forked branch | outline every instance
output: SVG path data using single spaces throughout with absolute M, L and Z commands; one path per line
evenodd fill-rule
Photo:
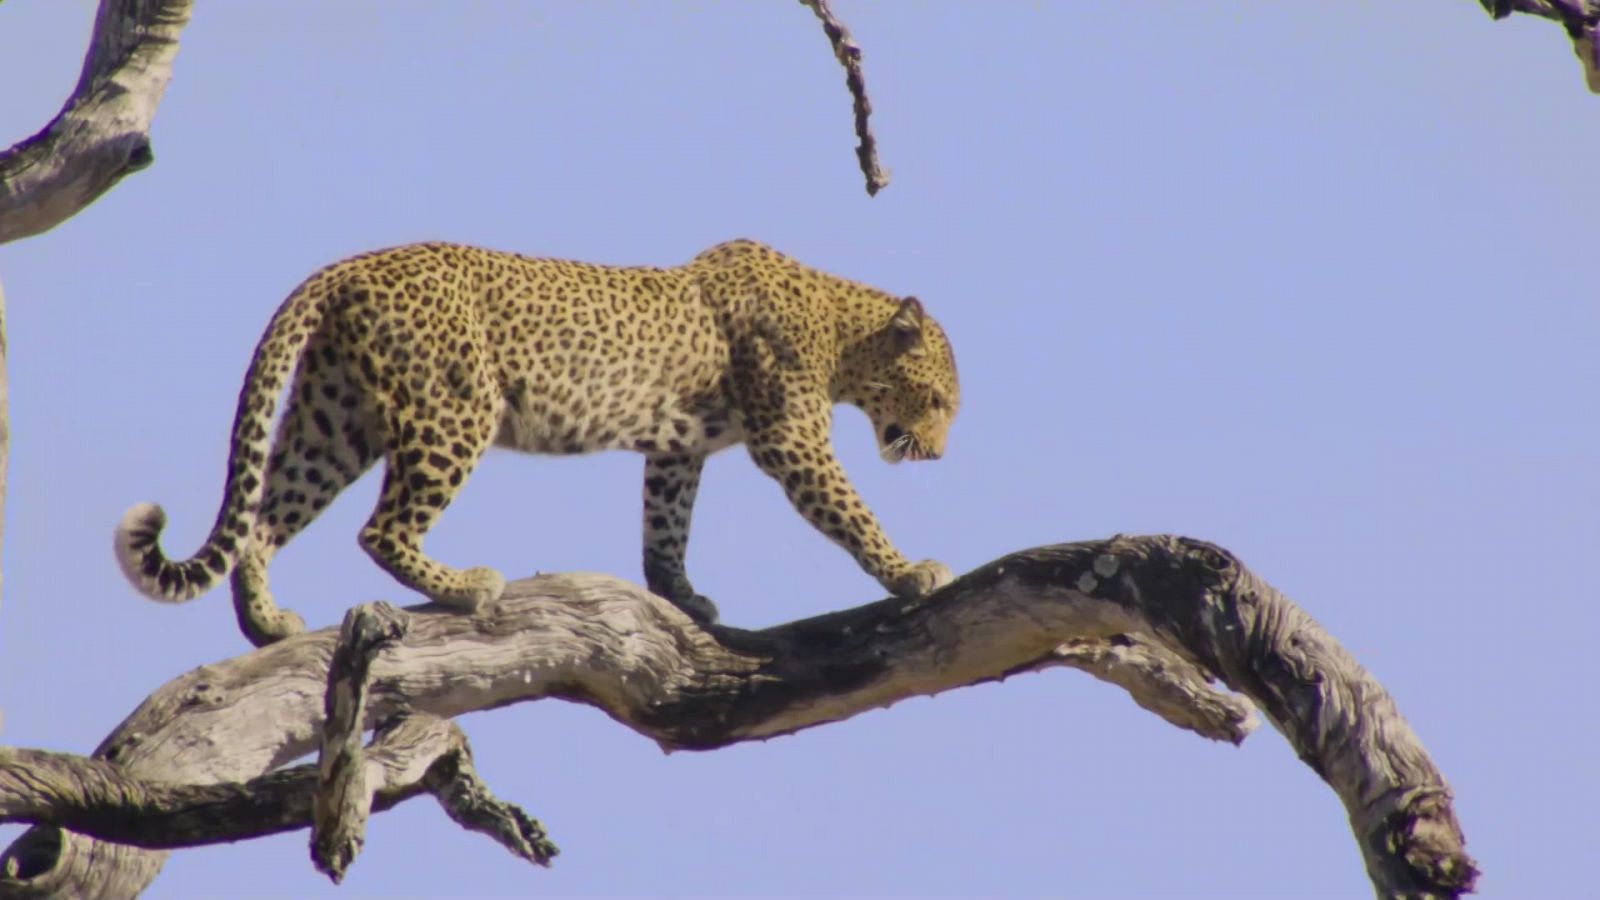
M 475 773 L 463 732 L 451 721 L 424 714 L 401 717 L 379 726 L 373 749 L 364 752 L 360 743 L 366 717 L 372 663 L 380 651 L 395 645 L 408 629 L 408 617 L 387 603 L 360 605 L 346 614 L 329 667 L 316 791 L 313 803 L 311 851 L 314 864 L 337 884 L 361 848 L 369 812 L 396 790 L 388 785 L 398 782 L 406 788 L 424 787 L 433 793 L 447 813 L 462 827 L 490 835 L 518 856 L 544 866 L 560 851 L 547 838 L 542 825 L 517 807 L 495 799 Z M 394 745 L 411 749 L 405 758 L 415 767 L 396 778 L 394 763 L 372 751 L 381 749 L 395 756 Z M 238 813 L 241 819 L 254 813 L 246 808 Z
M 1444 780 L 1381 686 L 1310 618 L 1225 551 L 1200 541 L 1151 535 L 1060 545 L 1016 553 L 973 571 L 922 604 L 889 600 L 756 632 L 698 627 L 671 605 L 629 583 L 600 575 L 551 575 L 515 582 L 495 609 L 474 618 L 424 607 L 408 612 L 406 634 L 372 660 L 367 726 L 407 710 L 443 717 L 551 696 L 591 704 L 666 748 L 706 750 L 825 724 L 905 699 L 1048 667 L 1070 665 L 1117 684 L 1166 720 L 1214 739 L 1240 741 L 1252 726 L 1250 704 L 1207 686 L 1213 677 L 1250 698 L 1342 800 L 1379 895 L 1453 897 L 1471 889 L 1475 876 Z M 316 749 L 336 634 L 331 629 L 307 634 L 184 675 L 158 690 L 96 752 L 128 777 L 185 784 L 249 780 Z M 144 850 L 35 827 L 0 862 L 0 895 L 83 896 L 97 885 L 136 894 L 158 871 L 160 856 Z M 38 805 L 9 809 L 0 795 L 0 815 L 47 822 Z
M 175 784 L 138 778 L 109 761 L 41 751 L 0 748 L 0 821 L 49 824 L 102 840 L 149 849 L 170 849 L 246 839 L 312 826 L 312 862 L 337 883 L 360 849 L 369 811 L 382 811 L 421 793 L 432 793 L 452 819 L 465 828 L 487 834 L 524 859 L 545 866 L 558 851 L 537 821 L 515 806 L 498 801 L 476 775 L 464 734 L 453 721 L 426 714 L 398 715 L 378 725 L 371 746 L 360 747 L 372 659 L 405 634 L 407 616 L 386 603 L 359 606 L 346 615 L 328 674 L 320 765 L 299 766 L 267 774 L 243 783 Z

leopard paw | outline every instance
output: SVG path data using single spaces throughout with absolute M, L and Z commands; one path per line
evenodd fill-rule
M 903 599 L 918 599 L 928 596 L 954 580 L 954 576 L 950 569 L 942 563 L 934 560 L 925 560 L 912 565 L 886 585 L 892 594 Z
M 704 625 L 717 624 L 719 617 L 719 612 L 716 606 L 709 598 L 691 591 L 684 595 L 676 596 L 668 596 L 667 599 L 698 623 Z

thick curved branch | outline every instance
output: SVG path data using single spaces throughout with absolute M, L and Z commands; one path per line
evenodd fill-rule
M 842 21 L 833 13 L 826 0 L 799 0 L 802 4 L 810 8 L 822 24 L 837 59 L 845 69 L 846 81 L 853 103 L 855 130 L 859 140 L 857 152 L 859 166 L 865 178 L 867 192 L 871 197 L 889 184 L 889 176 L 880 166 L 877 153 L 877 143 L 870 126 L 871 103 L 867 96 L 861 65 L 861 50 Z
M 155 110 L 166 89 L 181 30 L 190 19 L 192 0 L 101 0 L 80 80 L 61 111 L 43 130 L 0 154 L 0 244 L 39 234 L 70 218 L 114 186 L 121 178 L 153 163 L 149 133 Z
M 1221 549 L 1184 538 L 1151 535 L 1060 545 L 1013 554 L 970 573 L 921 604 L 890 600 L 756 632 L 697 627 L 673 606 L 624 581 L 597 575 L 551 575 L 515 582 L 494 610 L 471 617 L 423 607 L 412 611 L 407 635 L 373 661 L 369 721 L 409 708 L 445 717 L 549 696 L 588 703 L 667 749 L 709 749 L 826 724 L 905 699 L 1053 665 L 1074 664 L 1128 687 L 1136 699 L 1175 723 L 1229 741 L 1248 730 L 1248 708 L 1203 687 L 1213 677 L 1251 698 L 1344 803 L 1374 885 L 1383 896 L 1456 896 L 1470 889 L 1477 874 L 1450 806 L 1448 786 L 1380 685 L 1304 613 Z M 335 633 L 324 629 L 182 675 L 156 692 L 103 743 L 97 754 L 142 779 L 189 783 L 248 780 L 315 749 Z M 84 896 L 138 893 L 159 867 L 159 854 L 35 827 L 0 859 L 0 896 Z

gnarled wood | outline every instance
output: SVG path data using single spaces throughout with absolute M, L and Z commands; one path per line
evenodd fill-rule
M 402 789 L 411 792 L 423 787 L 432 792 L 452 819 L 465 828 L 490 835 L 520 857 L 544 866 L 560 851 L 548 839 L 541 824 L 516 806 L 498 801 L 476 775 L 463 732 L 451 721 L 424 714 L 404 716 L 380 725 L 373 748 L 363 752 L 359 742 L 365 721 L 372 663 L 380 652 L 394 645 L 408 630 L 408 616 L 383 602 L 355 607 L 344 618 L 329 669 L 312 818 L 311 856 L 316 867 L 338 883 L 362 847 L 368 814 Z M 260 813 L 258 802 L 233 810 L 234 824 L 255 819 Z M 393 760 L 398 755 L 414 767 L 406 770 Z
M 404 616 L 388 604 L 373 604 L 354 607 L 344 619 L 329 668 L 318 762 L 318 785 L 314 802 L 311 845 L 314 865 L 338 883 L 361 847 L 372 800 L 360 739 L 364 731 L 371 664 L 378 653 L 404 636 L 407 626 Z
M 443 717 L 551 696 L 588 703 L 667 749 L 710 749 L 825 724 L 904 699 L 1057 665 L 1076 665 L 1118 684 L 1168 721 L 1217 739 L 1236 740 L 1249 730 L 1249 705 L 1203 686 L 1212 677 L 1251 698 L 1343 802 L 1379 895 L 1455 897 L 1471 889 L 1476 873 L 1451 807 L 1445 782 L 1381 686 L 1303 612 L 1219 547 L 1178 537 L 1149 535 L 1053 546 L 1016 553 L 973 571 L 925 602 L 885 601 L 760 631 L 698 627 L 668 603 L 626 582 L 600 575 L 551 575 L 515 582 L 495 609 L 472 617 L 422 607 L 412 611 L 406 636 L 373 661 L 369 724 L 409 708 Z M 251 779 L 315 748 L 335 632 L 323 629 L 182 675 L 155 692 L 96 751 L 137 778 L 196 784 Z M 0 896 L 129 896 L 143 888 L 159 866 L 160 854 L 35 827 L 0 859 Z
M 38 133 L 0 154 L 0 244 L 39 234 L 70 218 L 114 186 L 122 177 L 147 167 L 153 160 L 149 132 L 156 107 L 164 94 L 178 45 L 178 35 L 190 19 L 192 0 L 102 0 L 79 82 L 58 115 Z
M 1549 19 L 1562 24 L 1572 42 L 1574 51 L 1583 69 L 1587 85 L 1591 92 L 1600 93 L 1600 3 L 1595 0 L 1478 0 L 1494 19 L 1504 18 L 1516 12 Z

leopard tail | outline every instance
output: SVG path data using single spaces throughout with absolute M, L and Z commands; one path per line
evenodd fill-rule
M 278 309 L 257 346 L 239 396 L 222 503 L 215 522 L 203 545 L 189 559 L 170 560 L 160 547 L 159 538 L 167 519 L 161 506 L 148 502 L 135 505 L 123 516 L 114 533 L 115 556 L 125 576 L 140 593 L 153 600 L 170 603 L 188 602 L 210 589 L 230 573 L 253 530 L 265 490 L 269 437 L 276 402 L 306 343 L 317 330 L 325 314 L 335 281 L 314 275 L 293 292 Z

